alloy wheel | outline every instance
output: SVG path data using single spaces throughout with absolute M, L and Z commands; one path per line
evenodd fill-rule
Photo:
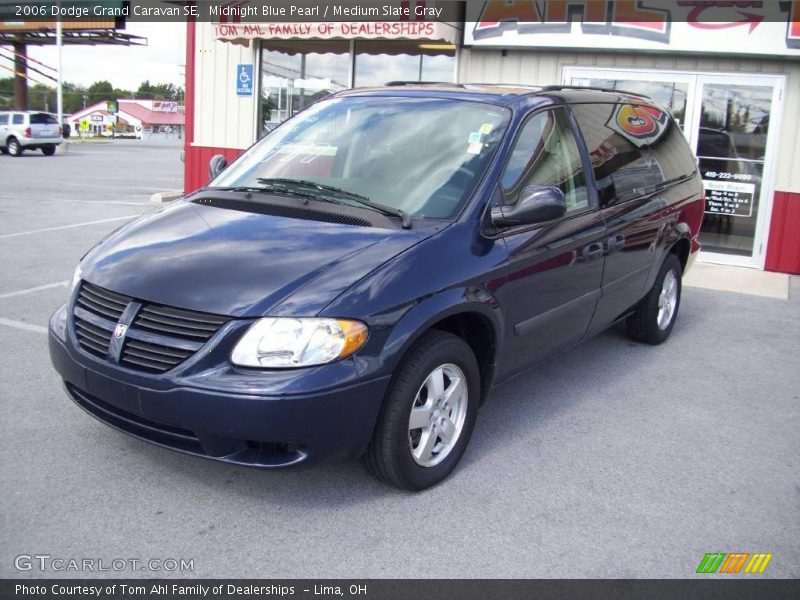
M 427 377 L 419 389 L 414 399 L 409 419 L 409 447 L 414 461 L 420 466 L 431 467 L 441 463 L 450 453 L 457 443 L 464 428 L 468 404 L 468 389 L 465 375 L 458 366 L 448 363 L 435 368 Z

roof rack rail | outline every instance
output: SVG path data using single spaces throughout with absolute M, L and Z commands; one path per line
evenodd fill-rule
M 391 81 L 384 84 L 385 86 L 390 87 L 403 86 L 426 85 L 444 85 L 460 87 L 464 87 L 463 84 L 453 83 L 454 82 L 432 81 L 421 81 L 401 80 L 396 81 Z
M 487 82 L 467 82 L 460 85 L 469 86 L 485 86 L 518 88 L 536 90 L 541 90 L 544 86 L 516 83 L 507 83 Z
M 541 91 L 579 90 L 586 90 L 606 92 L 622 94 L 638 97 L 650 100 L 650 98 L 643 94 L 617 89 L 598 87 L 600 86 L 586 86 L 564 85 L 551 85 L 542 87 Z

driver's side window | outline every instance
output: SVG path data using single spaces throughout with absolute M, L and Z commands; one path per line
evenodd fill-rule
M 581 156 L 568 118 L 563 108 L 541 111 L 528 119 L 517 139 L 502 177 L 503 203 L 507 205 L 516 204 L 520 191 L 527 185 L 541 185 L 558 187 L 564 194 L 568 213 L 583 210 L 589 206 L 589 199 Z

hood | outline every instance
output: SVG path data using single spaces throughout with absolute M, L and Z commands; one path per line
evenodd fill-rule
M 182 199 L 143 216 L 117 230 L 89 253 L 82 263 L 83 277 L 91 283 L 138 299 L 187 309 L 239 317 L 278 316 L 314 316 L 346 289 L 388 260 L 429 236 L 432 232 L 419 229 L 409 230 L 341 224 L 282 217 L 196 204 Z

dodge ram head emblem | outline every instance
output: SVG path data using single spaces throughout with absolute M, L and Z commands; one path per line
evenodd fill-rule
M 117 324 L 117 325 L 114 331 L 114 337 L 118 339 L 121 339 L 125 334 L 127 330 L 128 326 L 123 324 Z

